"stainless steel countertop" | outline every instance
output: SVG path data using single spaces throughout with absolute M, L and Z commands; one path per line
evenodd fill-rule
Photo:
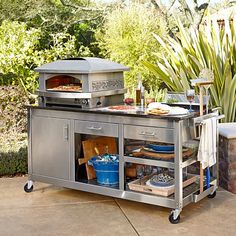
M 107 114 L 112 115 L 127 116 L 140 117 L 147 118 L 175 120 L 183 120 L 195 117 L 199 115 L 199 112 L 192 112 L 185 115 L 152 115 L 148 114 L 145 108 L 143 109 L 139 108 L 141 107 L 137 107 L 137 109 L 133 110 L 124 110 L 120 111 L 116 110 L 111 110 L 107 108 L 109 107 L 94 108 L 86 109 L 82 108 L 78 108 L 74 106 L 60 106 L 56 105 L 58 106 L 48 106 L 44 107 L 38 106 L 27 106 L 28 109 L 40 109 L 53 110 L 66 111 L 79 112 L 88 113 Z

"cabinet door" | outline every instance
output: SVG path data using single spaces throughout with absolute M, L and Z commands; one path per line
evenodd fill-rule
M 33 116 L 32 119 L 32 170 L 33 174 L 46 176 L 56 178 L 64 179 L 69 180 L 69 169 L 70 165 L 69 150 L 69 120 L 63 119 L 54 118 L 40 117 Z

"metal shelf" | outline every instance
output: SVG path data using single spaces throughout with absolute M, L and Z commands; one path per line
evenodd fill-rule
M 187 159 L 188 160 L 183 161 L 182 166 L 182 168 L 184 168 L 193 164 L 197 162 L 197 158 L 195 155 L 193 156 L 192 157 Z
M 170 168 L 174 169 L 174 162 L 172 161 L 152 160 L 154 159 L 142 158 L 136 157 L 124 156 L 124 161 L 127 162 L 138 164 L 142 164 L 156 166 Z
M 174 159 L 163 161 L 164 160 L 159 160 L 146 158 L 134 157 L 128 156 L 124 156 L 124 162 L 128 162 L 138 164 L 150 165 L 155 166 L 170 168 L 174 169 L 175 165 L 174 163 Z M 197 162 L 196 156 L 192 156 L 194 157 L 189 158 L 182 163 L 182 168 L 184 168 L 193 164 L 196 162 Z

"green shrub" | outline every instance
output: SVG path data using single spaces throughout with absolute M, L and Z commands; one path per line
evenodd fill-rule
M 25 105 L 29 104 L 29 100 L 28 98 L 19 86 L 0 86 L 0 133 L 5 134 L 5 133 L 14 132 L 18 132 L 19 134 L 26 131 L 27 117 L 27 113 Z
M 28 168 L 27 163 L 27 147 L 22 147 L 18 150 L 20 151 L 16 151 L 2 152 L 0 149 L 0 176 L 7 175 L 14 175 L 18 173 L 27 173 Z
M 22 135 L 16 135 L 15 138 L 12 133 L 11 135 L 7 134 L 8 135 L 1 135 L 0 138 L 1 145 L 0 146 L 0 176 L 7 175 L 14 175 L 18 173 L 27 173 L 28 168 L 27 163 L 27 151 L 26 138 L 26 134 Z

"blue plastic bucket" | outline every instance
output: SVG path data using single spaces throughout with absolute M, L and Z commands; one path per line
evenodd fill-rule
M 97 181 L 99 184 L 108 185 L 117 185 L 119 182 L 119 161 L 102 161 L 97 158 L 98 157 L 94 157 L 90 159 L 88 163 L 93 166 L 96 173 Z

